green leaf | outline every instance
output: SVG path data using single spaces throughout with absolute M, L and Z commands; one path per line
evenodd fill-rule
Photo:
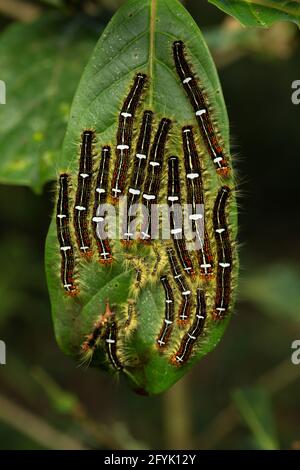
M 214 115 L 226 153 L 230 159 L 228 117 L 215 67 L 203 37 L 194 21 L 178 0 L 129 0 L 116 14 L 103 33 L 84 72 L 73 103 L 70 120 L 59 162 L 58 171 L 71 174 L 70 207 L 74 208 L 74 190 L 77 184 L 79 158 L 82 132 L 86 129 L 94 129 L 96 133 L 95 162 L 99 162 L 100 146 L 109 145 L 115 149 L 119 115 L 123 102 L 137 73 L 145 73 L 148 77 L 148 84 L 143 103 L 143 109 L 151 109 L 155 116 L 155 129 L 162 117 L 169 117 L 173 122 L 172 133 L 168 142 L 166 155 L 179 155 L 183 166 L 181 132 L 184 125 L 191 124 L 197 129 L 195 115 L 176 72 L 172 51 L 173 42 L 180 39 L 186 43 L 195 72 L 200 76 L 203 87 L 211 100 Z M 56 338 L 62 350 L 79 362 L 82 344 L 95 328 L 95 323 L 104 312 L 106 299 L 113 306 L 123 336 L 127 302 L 133 296 L 132 287 L 136 281 L 136 269 L 124 265 L 125 257 L 129 254 L 140 260 L 148 270 L 158 260 L 152 246 L 139 243 L 128 249 L 117 241 L 113 241 L 114 262 L 109 267 L 99 264 L 97 250 L 90 261 L 76 258 L 76 274 L 80 289 L 79 295 L 73 298 L 65 294 L 60 277 L 60 248 L 58 244 L 54 215 L 47 239 L 46 254 L 46 267 Z M 136 299 L 136 327 L 130 336 L 124 340 L 125 345 L 118 352 L 125 363 L 134 364 L 125 367 L 124 371 L 133 388 L 147 394 L 161 393 L 182 377 L 197 361 L 215 347 L 221 338 L 231 315 L 221 321 L 213 321 L 209 311 L 205 336 L 195 349 L 195 353 L 185 367 L 176 367 L 170 360 L 171 353 L 180 342 L 182 331 L 176 324 L 170 353 L 162 354 L 156 348 L 158 334 L 164 321 L 166 299 L 159 277 L 152 279 L 147 273 L 144 286 L 134 294 Z M 211 198 L 209 208 L 213 205 L 221 183 L 210 158 L 206 153 L 205 160 L 207 191 Z M 103 347 L 91 364 L 111 370 Z M 233 198 L 229 210 L 233 238 L 236 234 L 236 206 Z M 208 309 L 213 308 L 215 290 L 213 282 L 210 288 Z M 134 139 L 138 131 L 142 110 L 139 110 L 135 125 Z M 165 255 L 165 249 L 158 241 L 157 245 Z M 237 262 L 232 276 L 237 277 Z M 228 184 L 233 185 L 233 178 L 229 176 Z M 202 150 L 205 155 L 205 148 L 202 141 Z M 166 185 L 166 177 L 161 184 Z M 72 235 L 74 241 L 74 229 Z
M 294 0 L 289 1 L 283 0 L 209 0 L 209 2 L 215 5 L 226 13 L 231 15 L 241 22 L 244 26 L 253 26 L 268 27 L 277 21 L 290 21 L 295 23 L 300 27 L 300 5 L 298 1 Z
M 275 450 L 279 448 L 278 440 L 277 439 L 270 398 L 266 391 L 263 389 L 256 387 L 257 388 L 239 389 L 233 393 L 233 398 L 236 406 L 241 416 L 253 434 L 254 437 L 259 448 L 265 450 Z
M 0 166 L 0 183 L 26 185 L 39 192 L 45 183 L 56 178 L 57 160 L 68 120 L 71 102 L 85 64 L 95 42 L 95 37 L 99 32 L 101 25 L 95 30 L 92 21 L 85 17 L 70 19 L 56 15 L 46 15 L 33 24 L 14 24 L 0 35 L 0 60 L 1 80 L 5 81 L 7 90 L 6 105 L 0 105 L 0 125 L 1 129 L 0 140 L 1 157 Z

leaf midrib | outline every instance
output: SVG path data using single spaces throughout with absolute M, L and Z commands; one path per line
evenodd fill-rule
M 110 59 L 106 65 L 110 65 L 115 60 L 129 47 L 127 46 L 133 44 L 145 36 L 149 31 L 149 48 L 148 69 L 149 77 L 151 78 L 151 82 L 149 88 L 149 107 L 153 109 L 154 97 L 154 92 L 153 81 L 154 73 L 155 51 L 155 31 L 157 7 L 157 0 L 150 0 L 150 23 L 149 30 L 144 31 L 137 36 L 132 39 L 125 47 L 118 51 L 118 53 Z M 118 81 L 122 81 L 128 74 L 132 73 L 132 69 L 125 74 L 120 77 Z M 110 86 L 101 91 L 103 92 L 107 91 L 110 87 Z M 92 102 L 98 99 L 100 95 L 97 95 Z M 138 13 L 143 9 L 139 9 L 137 13 Z M 114 82 L 111 86 L 114 86 L 116 82 Z M 141 65 L 145 66 L 147 62 Z M 140 64 L 139 68 L 142 67 Z
M 157 4 L 157 0 L 150 0 L 150 33 L 149 56 L 149 76 L 151 79 L 151 84 L 149 90 L 149 107 L 153 109 L 154 95 L 153 79 L 154 77 L 154 68 L 155 46 L 155 30 L 156 20 Z

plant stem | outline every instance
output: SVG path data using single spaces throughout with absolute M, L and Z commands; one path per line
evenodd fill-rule
M 188 395 L 188 380 L 185 376 L 171 388 L 163 397 L 164 403 L 163 410 L 164 408 L 164 421 L 165 443 L 165 447 L 168 449 L 192 449 L 192 441 L 191 437 L 192 433 L 191 426 L 192 428 L 192 420 L 189 405 L 190 401 Z

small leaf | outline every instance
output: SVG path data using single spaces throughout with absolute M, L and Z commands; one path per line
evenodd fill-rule
M 277 21 L 290 21 L 295 23 L 300 27 L 300 5 L 298 1 L 294 0 L 287 1 L 285 0 L 209 0 L 209 2 L 215 5 L 226 13 L 231 15 L 240 21 L 244 26 L 253 26 L 268 27 Z
M 271 404 L 270 398 L 266 391 L 257 387 L 256 388 L 244 389 L 238 389 L 233 394 L 234 401 L 243 419 L 253 434 L 260 449 L 267 450 L 275 450 L 279 448 L 278 440 L 277 439 Z
M 47 15 L 32 24 L 13 24 L 0 37 L 0 60 L 1 78 L 6 84 L 6 105 L 0 106 L 0 125 L 1 129 L 0 142 L 1 150 L 0 173 L 0 182 L 6 184 L 24 185 L 32 187 L 35 191 L 40 191 L 46 182 L 55 179 L 56 175 L 57 160 L 68 120 L 71 102 L 79 79 L 95 41 L 95 31 L 90 20 L 84 17 L 68 20 L 58 15 Z

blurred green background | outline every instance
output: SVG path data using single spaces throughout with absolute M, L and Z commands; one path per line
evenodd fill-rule
M 85 448 L 108 449 L 300 449 L 300 367 L 291 363 L 292 342 L 300 337 L 299 172 L 299 126 L 300 106 L 293 105 L 291 99 L 291 83 L 300 77 L 300 37 L 296 26 L 289 23 L 277 23 L 269 30 L 241 28 L 237 22 L 203 0 L 186 0 L 185 4 L 205 34 L 218 68 L 230 119 L 233 145 L 240 189 L 240 253 L 242 266 L 238 302 L 231 324 L 218 348 L 193 369 L 189 375 L 162 397 L 145 398 L 133 394 L 122 381 L 118 383 L 102 372 L 80 368 L 62 355 L 55 342 L 43 265 L 44 243 L 53 206 L 53 184 L 47 184 L 43 190 L 36 184 L 34 175 L 38 168 L 32 168 L 32 190 L 22 186 L 0 185 L 1 226 L 0 241 L 0 338 L 7 344 L 7 364 L 0 366 L 0 449 L 36 449 Z M 64 56 L 60 55 L 60 71 L 67 65 L 70 77 L 63 74 L 66 106 L 62 111 L 66 124 L 68 107 L 85 64 L 100 33 L 120 1 L 76 1 L 46 0 L 42 1 L 0 0 L 0 80 L 5 78 L 5 64 L 9 64 L 12 80 L 27 67 L 25 63 L 41 53 L 49 57 L 49 63 L 36 64 L 33 80 L 37 80 L 59 55 L 60 35 L 63 30 L 71 31 L 75 23 L 83 36 L 71 40 Z M 11 129 L 0 140 L 0 161 L 11 151 L 18 152 L 27 123 L 26 116 L 15 117 L 26 104 L 28 115 L 45 121 L 45 132 L 51 131 L 53 155 L 45 154 L 38 169 L 43 178 L 43 165 L 50 161 L 61 144 L 66 125 L 55 122 L 55 113 L 46 120 L 44 103 L 37 104 L 35 95 L 27 96 L 7 81 L 7 105 L 0 107 L 0 131 Z M 39 21 L 43 21 L 44 33 L 40 39 L 28 33 L 32 21 Z M 10 28 L 16 28 L 13 37 L 19 37 L 10 50 Z M 9 173 L 2 170 L 2 182 L 9 180 Z M 51 86 L 42 81 L 34 84 L 37 88 Z M 46 99 L 55 102 L 55 88 Z

